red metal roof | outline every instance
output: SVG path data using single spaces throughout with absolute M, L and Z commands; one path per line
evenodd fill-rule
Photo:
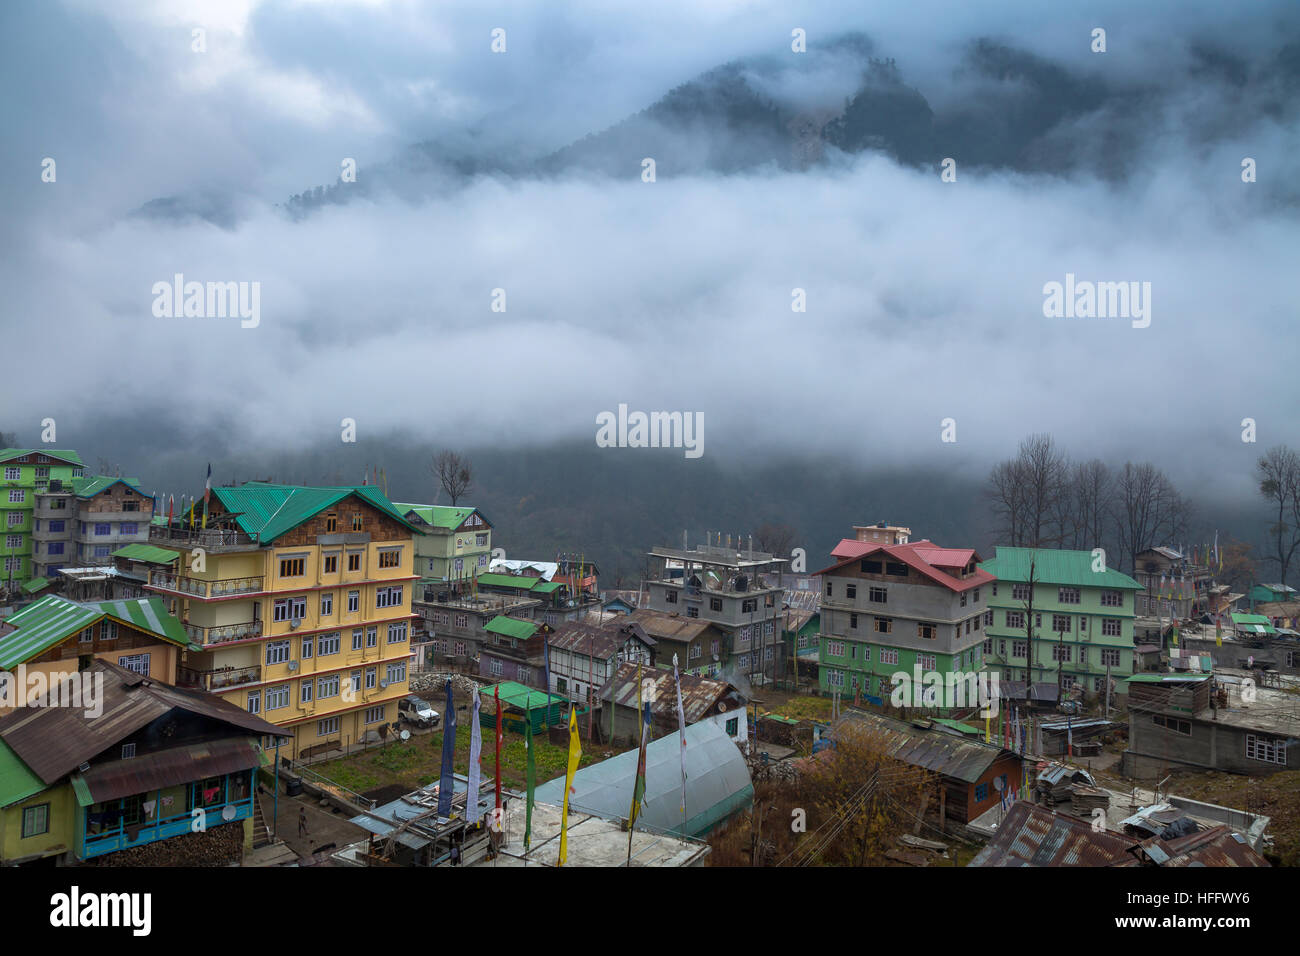
M 821 575 L 830 573 L 877 552 L 883 552 L 891 559 L 902 562 L 936 583 L 941 584 L 958 593 L 995 581 L 995 576 L 979 568 L 969 577 L 959 578 L 941 569 L 945 567 L 957 567 L 952 561 L 955 556 L 970 555 L 960 566 L 964 567 L 972 560 L 978 563 L 981 557 L 972 549 L 955 549 L 943 548 L 927 540 L 913 543 L 894 545 L 851 541 L 845 538 L 832 553 L 839 559 L 836 563 L 815 573 Z M 838 555 L 836 551 L 847 551 L 849 545 L 859 545 L 863 548 L 847 556 Z

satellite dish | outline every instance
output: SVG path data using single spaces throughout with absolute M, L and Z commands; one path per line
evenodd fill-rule
M 720 713 L 724 713 L 727 709 L 727 703 L 724 701 L 719 701 L 717 706 Z
M 1004 789 L 1004 785 L 1003 781 L 1001 777 L 996 777 L 993 782 L 995 790 L 1000 792 Z
M 237 812 L 235 806 L 228 804 L 223 807 L 221 814 L 223 820 L 228 821 L 233 820 Z
M 400 736 L 401 740 L 405 741 L 410 739 L 411 735 L 410 730 L 402 729 Z

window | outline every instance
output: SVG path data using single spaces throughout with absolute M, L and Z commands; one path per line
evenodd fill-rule
M 1028 642 L 1024 641 L 1012 641 L 1012 657 L 1017 658 L 1022 658 L 1027 656 L 1027 646 Z
M 295 598 L 277 599 L 274 604 L 273 613 L 274 621 L 279 622 L 290 620 L 299 620 L 306 616 L 306 597 L 296 597 Z
M 408 627 L 407 622 L 388 624 L 388 630 L 387 643 L 391 644 L 395 643 L 399 643 L 407 640 Z
M 50 803 L 43 803 L 35 806 L 24 808 L 22 822 L 22 837 L 26 838 L 44 834 L 49 831 L 49 815 Z
M 984 653 L 989 654 L 993 654 L 993 641 L 990 637 L 990 639 L 986 639 L 983 645 L 983 649 Z
M 339 731 L 340 722 L 338 717 L 331 717 L 319 721 L 317 732 L 318 736 L 324 736 L 336 733 Z
M 106 545 L 100 546 L 98 545 L 93 548 L 93 556 L 97 558 L 105 557 L 109 556 L 110 550 L 110 546 Z
M 351 690 L 354 694 L 360 692 L 362 688 L 362 670 L 355 670 L 350 673 Z
M 742 613 L 752 613 L 757 611 L 757 599 L 747 599 L 742 601 Z
M 1187 736 L 1191 736 L 1191 725 L 1190 721 L 1157 714 L 1153 716 L 1153 723 L 1157 726 L 1161 726 L 1172 732 Z
M 318 636 L 317 656 L 323 656 L 330 655 L 339 653 L 341 646 L 341 636 L 339 632 L 332 633 Z
M 710 598 L 710 607 L 711 611 L 718 612 L 722 611 L 723 605 L 721 598 Z
M 489 659 L 489 671 L 492 676 L 501 676 L 503 671 L 502 664 L 500 660 L 493 658 Z
M 972 603 L 978 603 L 980 598 L 980 592 L 979 588 L 974 588 L 972 594 Z
M 1101 591 L 1101 605 L 1105 607 L 1123 607 L 1123 592 L 1112 590 Z
M 1031 595 L 1030 586 L 1026 583 L 1015 583 L 1012 588 L 1012 596 L 1013 600 L 1019 600 L 1028 601 Z
M 1118 619 L 1103 619 L 1102 624 L 1102 632 L 1103 636 L 1121 636 L 1122 632 L 1122 621 Z
M 885 648 L 880 649 L 880 663 L 894 665 L 898 664 L 898 653 L 897 649 Z
M 692 660 L 699 659 L 702 655 L 702 646 L 698 643 L 694 643 L 689 646 L 688 659 Z
M 1073 658 L 1072 653 L 1074 648 L 1070 645 L 1062 644 L 1053 644 L 1052 649 L 1053 661 L 1062 662 L 1070 662 Z
M 10 466 L 5 468 L 4 476 L 6 480 L 19 480 L 21 476 L 21 469 L 18 467 L 14 467 Z
M 52 542 L 47 544 L 47 553 L 50 555 L 63 555 L 65 552 L 65 542 Z
M 9 489 L 9 503 L 25 503 L 25 489 Z
M 469 619 L 467 614 L 457 614 L 456 617 L 455 626 L 461 628 L 469 628 Z
M 829 656 L 835 656 L 842 657 L 845 653 L 845 646 L 844 642 L 838 641 L 829 641 L 827 644 L 827 652 Z
M 1120 650 L 1115 648 L 1102 648 L 1100 653 L 1101 655 L 1101 665 L 1106 666 L 1116 667 L 1120 666 L 1121 658 Z
M 119 657 L 119 666 L 145 677 L 150 675 L 150 653 L 131 655 L 123 656 Z
M 932 623 L 917 623 L 917 637 L 921 639 L 934 640 L 937 634 L 937 627 Z
M 348 607 L 347 609 L 349 613 L 355 613 L 359 611 L 360 592 L 355 590 L 348 592 Z
M 377 674 L 377 668 L 373 667 L 366 668 L 365 677 L 365 687 L 368 689 L 372 689 L 376 686 Z
M 868 597 L 869 601 L 875 603 L 887 603 L 887 589 L 882 587 L 870 587 Z
M 980 783 L 975 788 L 974 800 L 978 803 L 988 800 L 989 788 L 988 783 Z
M 825 594 L 828 598 L 833 596 L 833 583 L 827 580 L 825 588 Z
M 287 662 L 290 658 L 290 640 L 271 641 L 266 644 L 266 665 L 272 665 Z
M 476 547 L 486 547 L 488 544 L 489 535 L 485 533 L 479 533 L 475 535 Z
M 351 515 L 351 525 L 352 531 L 357 532 L 363 531 L 363 515 L 359 513 Z
M 372 648 L 377 647 L 377 626 L 371 626 L 366 629 L 366 648 Z
M 711 654 L 716 657 L 720 651 L 720 642 L 717 638 L 711 641 Z
M 337 572 L 338 568 L 338 554 L 330 554 L 324 556 L 324 565 L 323 569 L 325 574 L 333 574 Z
M 312 698 L 314 683 L 310 678 L 302 680 L 300 686 L 300 700 L 304 703 L 311 702 Z
M 111 524 L 107 523 L 94 523 L 94 536 L 107 536 L 111 534 Z
M 266 711 L 285 708 L 289 705 L 290 689 L 290 685 L 286 684 L 266 689 Z
M 347 556 L 347 571 L 352 572 L 359 571 L 361 566 L 361 554 L 358 552 L 350 552 Z
M 116 622 L 106 619 L 101 622 L 100 627 L 100 636 L 101 640 L 115 640 L 118 636 L 118 626 Z
M 827 686 L 843 688 L 845 681 L 845 676 L 843 672 L 835 670 L 829 670 L 827 673 Z
M 57 520 L 50 520 L 48 523 L 48 531 L 52 533 L 64 533 L 66 526 L 66 522 L 62 518 Z
M 333 592 L 326 592 L 321 595 L 320 612 L 320 616 L 328 616 L 332 615 L 333 597 Z
M 385 705 L 379 705 L 374 707 L 368 708 L 365 712 L 365 724 L 382 723 L 385 719 Z
M 388 664 L 386 670 L 386 677 L 389 684 L 404 681 L 406 680 L 406 666 L 405 662 Z
M 994 611 L 991 609 L 986 611 L 983 618 L 984 627 L 992 627 L 994 623 Z
M 857 589 L 855 584 L 848 584 L 846 587 L 846 597 L 851 600 L 856 599 L 856 591 Z
M 678 603 L 678 593 L 674 590 L 668 590 L 666 594 L 666 598 L 668 603 Z
M 94 641 L 93 629 L 90 626 L 79 633 L 79 643 L 89 643 Z
M 917 662 L 923 671 L 932 671 L 936 670 L 936 655 L 930 654 L 917 654 Z
M 892 632 L 892 619 L 888 618 L 878 617 L 874 619 L 874 632 L 887 634 Z
M 908 570 L 907 565 L 900 562 L 886 561 L 885 569 L 885 573 L 889 575 L 907 578 Z
M 736 737 L 739 731 L 739 717 L 734 717 L 726 720 L 726 734 L 730 737 Z
M 383 608 L 397 606 L 402 603 L 402 595 L 403 589 L 400 585 L 391 587 L 382 587 L 377 589 L 376 594 L 376 608 Z
M 247 699 L 247 709 L 250 714 L 258 714 L 261 710 L 261 691 L 249 691 Z
M 454 645 L 455 655 L 461 657 L 467 656 L 466 645 L 465 641 L 456 641 Z
M 687 612 L 686 616 L 689 618 L 698 618 L 699 614 L 699 610 L 697 606 L 692 605 L 687 607 Z
M 380 551 L 378 564 L 380 569 L 389 568 L 396 568 L 400 566 L 401 560 L 401 548 L 384 550 Z
M 1248 733 L 1245 738 L 1245 754 L 1246 758 L 1282 765 L 1286 765 L 1286 741 L 1281 738 L 1267 738 Z
M 967 604 L 967 595 L 964 591 L 960 596 L 959 603 L 961 607 L 965 607 Z
M 23 524 L 25 517 L 25 513 L 21 511 L 8 511 L 6 521 L 8 527 L 14 527 Z
M 1058 599 L 1059 603 L 1068 604 L 1080 604 L 1080 589 L 1076 587 L 1060 587 L 1058 591 Z
M 309 636 L 302 638 L 300 658 L 304 660 L 310 659 L 313 655 L 314 643 L 314 639 Z
M 337 532 L 337 514 L 333 513 L 328 513 L 325 518 L 325 532 L 329 534 Z
M 19 548 L 23 546 L 24 538 L 22 535 L 8 535 L 6 538 L 6 548 Z M 39 523 L 37 521 L 36 530 L 39 530 Z
M 1070 623 L 1070 617 L 1067 615 L 1053 615 L 1052 622 L 1052 631 L 1055 633 L 1069 632 L 1071 630 Z
M 129 523 L 125 522 L 120 524 L 120 534 L 125 535 L 134 535 L 138 534 L 138 525 L 135 523 Z
M 352 651 L 362 650 L 363 633 L 362 629 L 359 628 L 352 631 Z
M 850 629 L 857 629 L 858 625 L 858 616 L 855 612 L 850 615 Z
M 517 667 L 516 680 L 518 683 L 527 684 L 531 679 L 531 668 L 524 666 Z
M 318 699 L 323 699 L 338 696 L 340 688 L 340 678 L 338 674 L 334 674 L 318 678 L 316 692 Z

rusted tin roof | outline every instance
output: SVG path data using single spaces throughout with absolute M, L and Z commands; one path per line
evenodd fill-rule
M 943 731 L 920 727 L 890 718 L 858 711 L 850 711 L 832 724 L 830 732 L 833 737 L 845 726 L 859 726 L 888 740 L 889 753 L 893 758 L 924 769 L 970 783 L 976 782 L 996 760 L 1004 756 L 1015 756 L 1011 751 Z
M 721 702 L 723 709 L 743 707 L 744 702 L 738 690 L 728 682 L 681 673 L 680 678 L 684 716 L 688 725 L 706 715 Z M 676 714 L 676 690 L 671 669 L 642 667 L 641 671 L 642 687 L 647 690 L 652 712 L 656 714 Z M 638 703 L 638 666 L 632 662 L 619 665 L 611 679 L 599 691 L 599 700 L 609 701 L 612 697 L 615 705 L 636 710 Z
M 627 640 L 635 638 L 652 647 L 657 643 L 641 625 L 622 616 L 608 617 L 603 625 L 586 622 L 568 622 L 560 624 L 547 641 L 552 649 L 566 650 L 599 659 L 610 659 Z
M 251 738 L 228 738 L 167 749 L 131 758 L 120 759 L 93 766 L 83 774 L 74 774 L 74 790 L 79 776 L 92 800 L 96 803 L 256 768 L 261 760 L 261 750 Z
M 1224 824 L 1167 841 L 1154 837 L 1141 843 L 1140 850 L 1151 863 L 1166 867 L 1270 867 L 1268 861 L 1253 849 L 1246 838 Z M 1135 857 L 1125 866 L 1139 866 L 1144 862 Z
M 96 660 L 84 674 L 103 674 L 100 716 L 88 716 L 83 706 L 30 706 L 16 709 L 0 719 L 0 737 L 46 784 L 51 784 L 136 731 L 169 712 L 178 709 L 204 716 L 256 735 L 288 736 L 285 731 L 218 697 L 199 690 L 182 689 L 154 681 L 103 660 Z
M 644 609 L 638 609 L 626 615 L 627 619 L 641 625 L 647 634 L 657 639 L 678 642 L 690 642 L 713 627 L 708 621 Z
M 1058 813 L 1025 801 L 1016 801 L 991 839 L 969 865 L 975 867 L 1023 867 L 1104 866 L 1125 865 L 1131 858 L 1127 850 L 1133 842 L 1114 833 L 1093 831 L 1090 821 Z

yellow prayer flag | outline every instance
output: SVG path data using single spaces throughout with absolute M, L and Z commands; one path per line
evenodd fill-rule
M 562 866 L 567 861 L 567 820 L 569 804 L 569 798 L 572 790 L 573 778 L 577 768 L 581 753 L 576 716 L 576 706 L 571 706 L 570 710 L 569 733 L 569 748 L 562 813 L 560 843 L 557 866 Z

